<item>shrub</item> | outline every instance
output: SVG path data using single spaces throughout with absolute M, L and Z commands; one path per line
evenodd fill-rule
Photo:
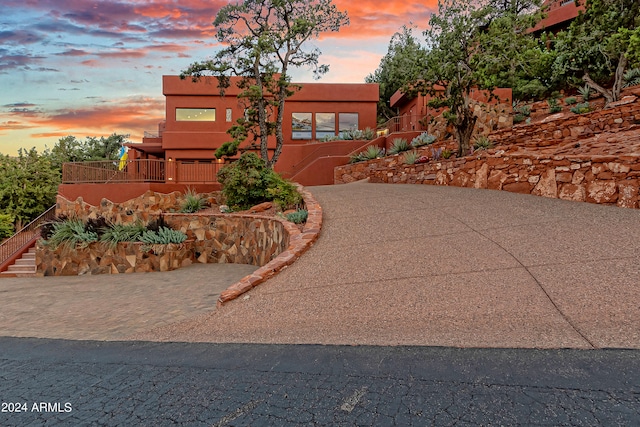
M 571 108 L 571 112 L 575 113 L 576 114 L 582 114 L 590 112 L 591 110 L 589 102 L 583 102 L 585 103 L 580 103 Z
M 269 175 L 267 181 L 268 181 L 266 193 L 266 199 L 271 200 L 278 206 L 280 210 L 284 210 L 295 207 L 302 202 L 302 197 L 297 190 L 297 188 L 291 182 L 287 181 L 278 174 L 274 172 Z
M 524 122 L 526 119 L 527 118 L 523 115 L 518 113 L 516 115 L 515 113 L 513 120 L 514 124 L 516 124 Z
M 14 225 L 13 223 L 14 219 L 11 215 L 7 214 L 0 214 L 0 240 L 10 237 L 14 234 Z
M 441 148 L 436 149 L 432 148 L 431 149 L 432 159 L 438 161 L 442 156 L 443 149 Z
M 576 104 L 577 100 L 575 97 L 567 97 L 569 98 L 565 98 L 564 103 L 568 105 L 571 105 Z
M 624 82 L 625 82 L 624 86 L 625 88 L 633 86 L 640 85 L 640 68 L 635 68 L 627 71 L 624 75 Z
M 241 155 L 239 160 L 221 169 L 218 174 L 218 180 L 222 185 L 222 192 L 226 199 L 226 203 L 234 210 L 243 210 L 265 201 L 273 201 L 282 208 L 299 202 L 301 198 L 294 186 L 288 182 L 266 165 L 265 161 L 254 153 L 248 152 Z
M 448 149 L 444 149 L 442 152 L 442 156 L 444 159 L 448 159 L 452 156 L 453 152 L 452 151 Z
M 300 209 L 295 212 L 290 213 L 285 216 L 287 220 L 296 224 L 301 224 L 305 222 L 306 222 L 308 215 L 308 211 L 303 209 Z
M 193 213 L 197 212 L 205 207 L 206 203 L 205 199 L 192 188 L 188 188 L 184 195 L 184 199 L 181 204 L 180 211 L 182 213 Z
M 402 138 L 397 138 L 393 140 L 391 148 L 389 150 L 389 154 L 398 154 L 403 152 L 408 151 L 412 148 L 411 146 L 406 139 Z
M 416 151 L 415 150 L 413 151 L 409 151 L 404 154 L 404 163 L 408 165 L 412 165 L 416 163 L 416 161 L 420 158 L 420 154 Z
M 416 148 L 419 147 L 432 144 L 436 139 L 436 136 L 432 135 L 428 133 L 424 132 L 416 137 L 411 141 L 411 145 Z
M 587 102 L 590 98 L 591 92 L 591 88 L 587 85 L 578 88 L 578 92 L 581 97 L 583 101 L 583 102 Z
M 135 242 L 140 241 L 141 238 L 146 229 L 140 222 L 130 224 L 111 224 L 110 227 L 105 230 L 100 237 L 100 242 L 104 243 L 107 247 L 114 248 L 119 242 Z
M 557 100 L 553 98 L 551 98 L 547 100 L 547 101 L 549 108 L 549 113 L 554 114 L 562 111 L 562 107 L 559 105 Z
M 524 106 L 516 107 L 515 110 L 516 114 L 519 114 L 526 117 L 529 117 L 531 112 L 531 107 L 526 105 Z
M 478 135 L 474 144 L 474 149 L 477 150 L 485 150 L 493 147 L 493 144 L 491 140 L 485 135 Z

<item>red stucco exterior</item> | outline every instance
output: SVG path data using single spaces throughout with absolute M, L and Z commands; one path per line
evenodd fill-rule
M 578 6 L 574 0 L 546 0 L 542 6 L 546 16 L 531 30 L 535 33 L 545 31 L 556 33 L 561 30 L 566 29 L 572 20 L 577 17 L 580 12 L 585 10 L 585 3 L 583 0 L 579 6 Z
M 176 76 L 163 76 L 163 93 L 166 99 L 166 120 L 159 125 L 157 136 L 144 138 L 141 144 L 130 144 L 131 151 L 136 151 L 135 158 L 146 158 L 150 155 L 160 159 L 213 161 L 215 150 L 231 138 L 226 132 L 244 112 L 244 105 L 237 97 L 239 90 L 236 85 L 237 79 L 232 79 L 230 87 L 226 89 L 224 96 L 220 95 L 217 78 L 206 77 L 195 83 L 189 79 L 183 80 Z M 315 137 L 317 128 L 316 113 L 335 113 L 336 133 L 338 135 L 338 122 L 341 114 L 350 113 L 358 114 L 358 129 L 376 128 L 376 107 L 379 96 L 378 84 L 344 84 L 304 83 L 296 93 L 286 100 L 283 125 L 284 143 L 283 151 L 276 166 L 277 171 L 286 172 L 301 160 L 305 151 L 301 146 L 317 143 L 319 138 Z M 312 118 L 312 139 L 293 139 L 292 118 L 293 113 L 310 113 Z M 216 109 L 216 121 L 176 121 L 176 111 L 180 108 Z M 275 138 L 270 138 L 269 149 L 275 149 Z M 168 168 L 168 177 L 175 179 Z

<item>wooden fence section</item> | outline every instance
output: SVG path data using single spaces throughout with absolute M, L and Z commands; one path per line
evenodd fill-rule
M 176 161 L 176 182 L 183 183 L 213 183 L 217 182 L 217 174 L 220 168 L 224 164 L 220 163 L 203 161 Z
M 90 183 L 120 183 L 143 182 L 165 182 L 165 160 L 134 160 L 128 161 L 120 169 L 120 162 L 116 160 L 112 161 L 78 162 L 63 164 L 62 173 L 62 184 Z

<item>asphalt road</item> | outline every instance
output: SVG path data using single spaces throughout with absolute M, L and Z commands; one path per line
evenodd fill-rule
M 640 352 L 636 350 L 590 350 L 466 349 L 431 347 L 399 347 L 123 342 L 75 341 L 27 338 L 0 338 L 0 426 L 70 425 L 223 426 L 324 426 L 361 425 L 366 426 L 535 425 L 606 426 L 640 424 Z M 17 407 L 27 412 L 15 412 Z

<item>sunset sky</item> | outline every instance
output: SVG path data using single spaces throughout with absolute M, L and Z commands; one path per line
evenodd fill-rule
M 161 86 L 161 76 L 178 74 L 192 62 L 204 59 L 216 52 L 213 21 L 219 8 L 229 1 L 217 0 L 3 0 L 0 21 L 0 153 L 15 155 L 18 149 L 36 147 L 40 153 L 47 145 L 50 149 L 62 137 L 70 135 L 83 139 L 87 136 L 107 136 L 113 133 L 130 134 L 131 142 L 140 142 L 144 131 L 156 131 L 158 122 L 164 120 L 164 99 Z M 385 53 L 391 36 L 405 24 L 414 23 L 420 31 L 424 30 L 436 0 L 411 2 L 367 0 L 363 1 L 334 0 L 340 10 L 348 10 L 351 25 L 312 43 L 323 52 L 321 61 L 330 65 L 332 69 L 320 82 L 363 82 L 366 75 L 374 71 Z M 295 81 L 313 81 L 306 69 L 295 73 Z

